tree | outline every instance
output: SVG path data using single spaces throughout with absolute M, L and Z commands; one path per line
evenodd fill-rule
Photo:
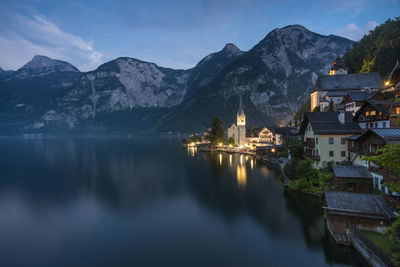
M 211 145 L 217 145 L 220 143 L 224 143 L 225 141 L 225 131 L 223 127 L 222 128 L 223 123 L 224 123 L 220 117 L 216 117 L 212 120 L 211 124 L 210 139 Z
M 316 106 L 312 111 L 313 112 L 320 112 L 320 106 Z
M 363 158 L 366 160 L 371 161 L 378 165 L 382 167 L 387 167 L 391 171 L 397 175 L 397 180 L 393 182 L 385 183 L 384 185 L 389 187 L 391 191 L 396 192 L 400 192 L 400 143 L 393 143 L 382 148 L 378 150 L 379 155 Z M 396 264 L 400 265 L 400 217 L 398 217 L 394 223 L 388 228 L 385 234 L 392 246 L 392 251 L 391 255 L 392 259 Z
M 331 99 L 329 104 L 328 111 L 334 111 L 334 109 L 335 109 L 333 100 Z
M 235 141 L 233 137 L 232 136 L 228 138 L 228 144 L 230 145 L 234 145 L 235 143 Z
M 303 145 L 301 140 L 293 140 L 289 142 L 288 142 L 287 146 L 289 151 L 290 151 L 291 156 L 295 158 L 301 158 L 303 153 Z

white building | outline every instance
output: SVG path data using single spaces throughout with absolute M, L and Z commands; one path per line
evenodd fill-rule
M 240 95 L 240 98 L 239 109 L 237 113 L 237 124 L 233 123 L 231 127 L 229 128 L 228 129 L 228 138 L 232 137 L 235 141 L 235 144 L 243 145 L 246 141 L 246 117 L 244 112 L 242 99 L 242 95 Z

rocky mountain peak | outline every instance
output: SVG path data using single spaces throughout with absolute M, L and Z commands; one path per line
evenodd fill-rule
M 227 43 L 223 49 L 222 52 L 224 52 L 235 55 L 240 55 L 244 53 L 244 52 L 240 50 L 237 46 L 231 43 Z
M 64 61 L 52 59 L 45 56 L 35 55 L 32 60 L 27 63 L 16 72 L 18 72 L 17 77 L 20 78 L 32 77 L 36 76 L 40 76 L 55 72 L 80 72 L 76 67 L 69 63 Z

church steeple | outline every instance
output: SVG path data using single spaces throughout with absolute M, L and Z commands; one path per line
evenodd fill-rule
M 242 92 L 240 92 L 239 101 L 239 107 L 237 115 L 237 125 L 240 126 L 245 126 L 246 122 L 246 119 L 243 107 Z

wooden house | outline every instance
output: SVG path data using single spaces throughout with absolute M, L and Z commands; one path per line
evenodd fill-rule
M 371 193 L 373 186 L 373 178 L 367 167 L 361 166 L 353 166 L 335 165 L 332 167 L 334 176 L 333 175 L 332 184 L 335 188 L 336 191 L 346 192 L 367 193 Z

